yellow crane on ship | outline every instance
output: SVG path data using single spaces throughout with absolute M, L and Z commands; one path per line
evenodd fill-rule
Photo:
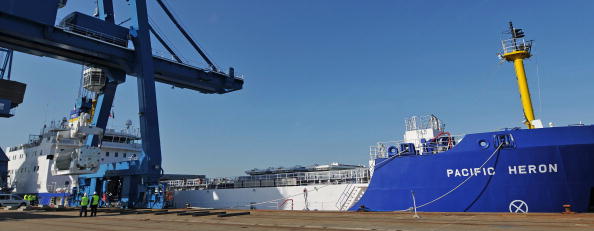
M 511 22 L 509 22 L 509 32 L 511 35 L 511 39 L 502 40 L 503 53 L 499 56 L 509 62 L 513 62 L 515 70 L 524 113 L 525 120 L 524 123 L 530 129 L 542 127 L 542 122 L 535 119 L 530 92 L 524 67 L 524 60 L 531 57 L 532 40 L 525 40 L 523 29 L 515 28 Z

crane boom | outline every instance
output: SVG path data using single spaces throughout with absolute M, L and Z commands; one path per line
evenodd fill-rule
M 103 67 L 116 69 L 124 71 L 127 75 L 138 76 L 138 70 L 135 70 L 132 60 L 134 60 L 134 50 L 77 34 L 60 27 L 48 25 L 30 20 L 24 20 L 18 16 L 0 12 L 0 46 L 26 53 L 41 56 L 45 56 L 80 64 L 92 64 Z M 203 93 L 215 93 L 222 94 L 242 89 L 243 79 L 228 74 L 220 71 L 209 70 L 158 57 L 153 57 L 155 72 L 155 81 L 173 85 L 180 88 L 186 88 L 199 91 Z

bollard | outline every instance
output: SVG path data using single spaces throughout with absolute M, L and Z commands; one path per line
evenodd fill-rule
M 564 208 L 564 212 L 561 213 L 563 214 L 575 214 L 575 212 L 571 211 L 571 205 L 567 204 L 564 204 L 563 207 Z

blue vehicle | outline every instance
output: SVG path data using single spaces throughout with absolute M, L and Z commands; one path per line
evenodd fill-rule
M 371 148 L 372 179 L 365 193 L 350 210 L 366 209 L 372 211 L 406 211 L 410 210 L 440 212 L 508 212 L 517 213 L 540 212 L 562 212 L 566 206 L 577 212 L 594 211 L 594 126 L 581 124 L 570 126 L 544 128 L 540 120 L 535 119 L 523 65 L 523 59 L 529 58 L 532 45 L 531 41 L 523 39 L 524 35 L 521 29 L 514 28 L 510 21 L 510 33 L 513 37 L 502 42 L 504 52 L 500 55 L 502 59 L 514 63 L 522 102 L 527 129 L 516 128 L 493 132 L 470 134 L 461 138 L 452 136 L 446 132 L 440 120 L 433 115 L 426 117 L 412 117 L 405 122 L 407 126 L 403 141 L 379 143 Z

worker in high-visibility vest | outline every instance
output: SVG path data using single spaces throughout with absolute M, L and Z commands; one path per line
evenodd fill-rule
M 91 217 L 96 216 L 97 212 L 97 208 L 99 204 L 99 197 L 96 192 L 94 192 L 91 198 L 91 213 Z
M 85 192 L 82 198 L 81 197 L 80 207 L 81 205 L 79 217 L 82 217 L 83 212 L 84 212 L 84 216 L 87 217 L 87 207 L 89 204 L 89 198 L 88 198 L 86 193 Z
M 37 205 L 37 196 L 34 194 L 33 193 L 30 197 L 30 205 Z

